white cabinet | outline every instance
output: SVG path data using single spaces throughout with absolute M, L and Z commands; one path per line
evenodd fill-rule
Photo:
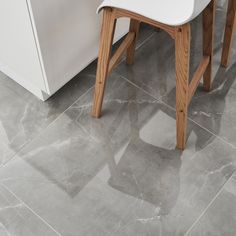
M 100 31 L 101 16 L 96 15 L 96 9 L 102 0 L 0 0 L 0 26 L 1 30 L 0 45 L 0 70 L 29 90 L 41 99 L 44 100 L 54 93 L 90 63 L 97 56 Z M 123 19 L 118 22 L 118 27 L 115 38 L 118 39 L 128 31 L 128 21 Z

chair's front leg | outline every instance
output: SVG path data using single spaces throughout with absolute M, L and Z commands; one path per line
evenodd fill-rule
M 99 118 L 101 114 L 102 105 L 103 101 L 104 93 L 109 66 L 111 51 L 114 36 L 114 32 L 116 24 L 116 21 L 113 9 L 109 8 L 105 8 L 103 14 L 102 32 L 101 33 L 100 45 L 99 52 L 97 69 L 96 80 L 94 98 L 92 113 L 92 116 Z
M 191 33 L 190 24 L 186 24 L 180 27 L 176 27 L 175 42 L 176 66 L 176 111 L 177 133 L 177 148 L 183 150 L 186 144 L 187 121 L 188 101 L 189 79 L 190 50 Z
M 212 70 L 213 58 L 214 42 L 214 38 L 215 18 L 215 10 L 216 3 L 215 5 L 215 0 L 212 0 L 203 12 L 203 56 L 207 56 L 210 58 L 209 63 L 207 67 L 203 76 L 203 80 L 204 86 L 205 91 L 210 91 L 212 82 Z
M 229 65 L 231 53 L 232 44 L 234 32 L 236 16 L 236 0 L 229 0 L 228 4 L 228 8 L 226 24 L 225 31 L 222 54 L 221 63 L 222 66 L 226 67 Z

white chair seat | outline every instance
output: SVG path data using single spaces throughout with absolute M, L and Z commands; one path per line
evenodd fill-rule
M 169 25 L 174 26 L 182 25 L 189 22 L 200 14 L 206 7 L 210 2 L 210 0 L 105 0 L 98 9 L 98 13 L 103 7 L 114 7 L 130 11 L 141 15 L 149 18 L 158 22 Z

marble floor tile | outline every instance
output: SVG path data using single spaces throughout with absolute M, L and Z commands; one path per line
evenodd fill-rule
M 230 236 L 235 236 L 236 228 L 235 221 L 236 223 L 236 176 L 235 174 L 231 180 L 225 185 L 223 189 L 208 209 L 200 220 L 194 227 L 188 235 L 191 236 L 223 236 L 221 235 Z
M 37 216 L 29 209 L 27 207 L 24 203 L 19 200 L 4 187 L 5 186 L 0 185 L 0 235 L 3 236 L 33 236 L 31 235 L 38 236 L 59 236 L 59 234 L 46 224 Z
M 216 54 L 215 59 L 215 64 L 218 64 L 218 68 L 216 65 L 214 68 L 214 79 L 212 87 L 212 91 L 210 93 L 206 93 L 200 89 L 198 91 L 193 100 L 191 104 L 189 113 L 189 117 L 202 126 L 206 128 L 229 143 L 236 149 L 236 130 L 234 122 L 236 118 L 236 114 L 234 98 L 236 94 L 236 52 L 235 54 L 236 46 L 236 41 L 234 40 L 233 50 L 232 55 L 230 66 L 226 69 L 222 67 L 219 67 L 221 55 L 221 50 Z M 219 43 L 216 45 L 220 45 L 220 40 Z
M 96 62 L 94 62 L 61 89 L 49 99 L 45 102 L 42 102 L 29 92 L 19 85 L 0 72 L 0 107 L 1 111 L 0 118 L 0 166 L 5 163 L 26 144 L 35 137 L 81 96 L 85 92 L 94 85 L 96 70 Z M 139 40 L 137 46 L 138 47 L 148 38 L 153 34 L 154 30 L 152 27 L 146 25 L 142 25 Z
M 189 117 L 196 122 L 202 126 L 206 128 L 229 143 L 236 149 L 236 129 L 234 121 L 236 120 L 236 110 L 235 106 L 236 104 L 235 100 L 236 92 L 236 63 L 227 70 L 220 68 L 215 78 L 214 86 L 211 92 L 207 94 L 204 92 L 199 92 L 192 102 L 189 111 Z
M 1 109 L 0 118 L 0 166 L 5 163 L 26 144 L 36 136 L 53 121 L 94 84 L 94 68 L 90 74 L 90 68 L 88 68 L 61 89 L 47 101 L 43 102 L 19 85 L 7 77 L 0 78 L 0 111 Z
M 189 121 L 187 148 L 183 153 L 175 149 L 175 93 L 174 44 L 168 35 L 162 32 L 157 32 L 151 27 L 142 24 L 134 65 L 128 67 L 122 62 L 109 79 L 105 96 L 102 118 L 98 120 L 90 117 L 96 68 L 96 62 L 93 63 L 44 104 L 0 72 L 0 167 L 0 236 L 49 236 L 54 235 L 75 236 L 182 236 L 186 234 L 192 236 L 202 236 L 235 235 L 236 163 L 236 132 L 234 123 L 236 112 L 234 98 L 236 91 L 235 77 L 236 73 L 236 43 L 234 46 L 231 66 L 226 70 L 219 67 L 225 15 L 226 0 L 218 0 L 217 5 L 213 90 L 208 94 L 198 89 L 189 109 L 189 117 L 195 122 Z M 201 17 L 194 20 L 192 34 L 191 76 L 201 58 Z
M 19 152 L 17 156 L 0 169 L 0 182 L 16 195 L 58 232 L 64 236 L 92 236 L 121 235 L 134 236 L 182 235 L 191 227 L 236 169 L 236 151 L 227 144 L 193 123 L 189 121 L 188 132 L 188 141 L 186 150 L 182 152 L 175 149 L 175 113 L 163 104 L 124 80 L 114 73 L 110 78 L 108 83 L 104 102 L 103 115 L 101 119 L 95 119 L 90 116 L 93 91 L 89 91 L 25 148 Z

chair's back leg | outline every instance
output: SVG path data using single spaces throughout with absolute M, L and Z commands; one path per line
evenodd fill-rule
M 190 49 L 191 33 L 190 24 L 186 24 L 180 27 L 176 27 L 175 42 L 176 66 L 176 111 L 177 133 L 177 148 L 183 150 L 186 144 L 187 121 L 188 99 L 189 75 L 190 53 Z
M 134 40 L 130 46 L 128 47 L 127 52 L 126 62 L 128 65 L 132 65 L 134 61 L 135 52 L 136 42 L 137 40 L 140 27 L 140 21 L 132 19 L 130 21 L 130 27 L 129 32 L 133 32 L 135 33 L 135 37 Z
M 111 50 L 113 41 L 115 28 L 116 24 L 116 20 L 114 15 L 114 11 L 110 8 L 105 8 L 103 11 L 103 19 L 100 43 L 98 61 L 96 79 L 94 98 L 92 113 L 92 117 L 93 116 L 97 118 L 100 117 L 101 113 L 102 106 L 106 81 L 108 73 L 109 63 L 111 54 Z
M 226 24 L 225 31 L 222 54 L 221 63 L 222 66 L 226 67 L 229 65 L 231 53 L 232 44 L 234 31 L 236 18 L 236 0 L 229 0 L 228 4 L 228 8 Z
M 203 56 L 209 56 L 210 60 L 208 65 L 203 76 L 203 80 L 204 86 L 205 91 L 210 91 L 212 82 L 212 70 L 213 60 L 214 40 L 215 18 L 215 14 L 216 8 L 215 10 L 216 3 L 215 5 L 215 0 L 212 0 L 203 12 Z

